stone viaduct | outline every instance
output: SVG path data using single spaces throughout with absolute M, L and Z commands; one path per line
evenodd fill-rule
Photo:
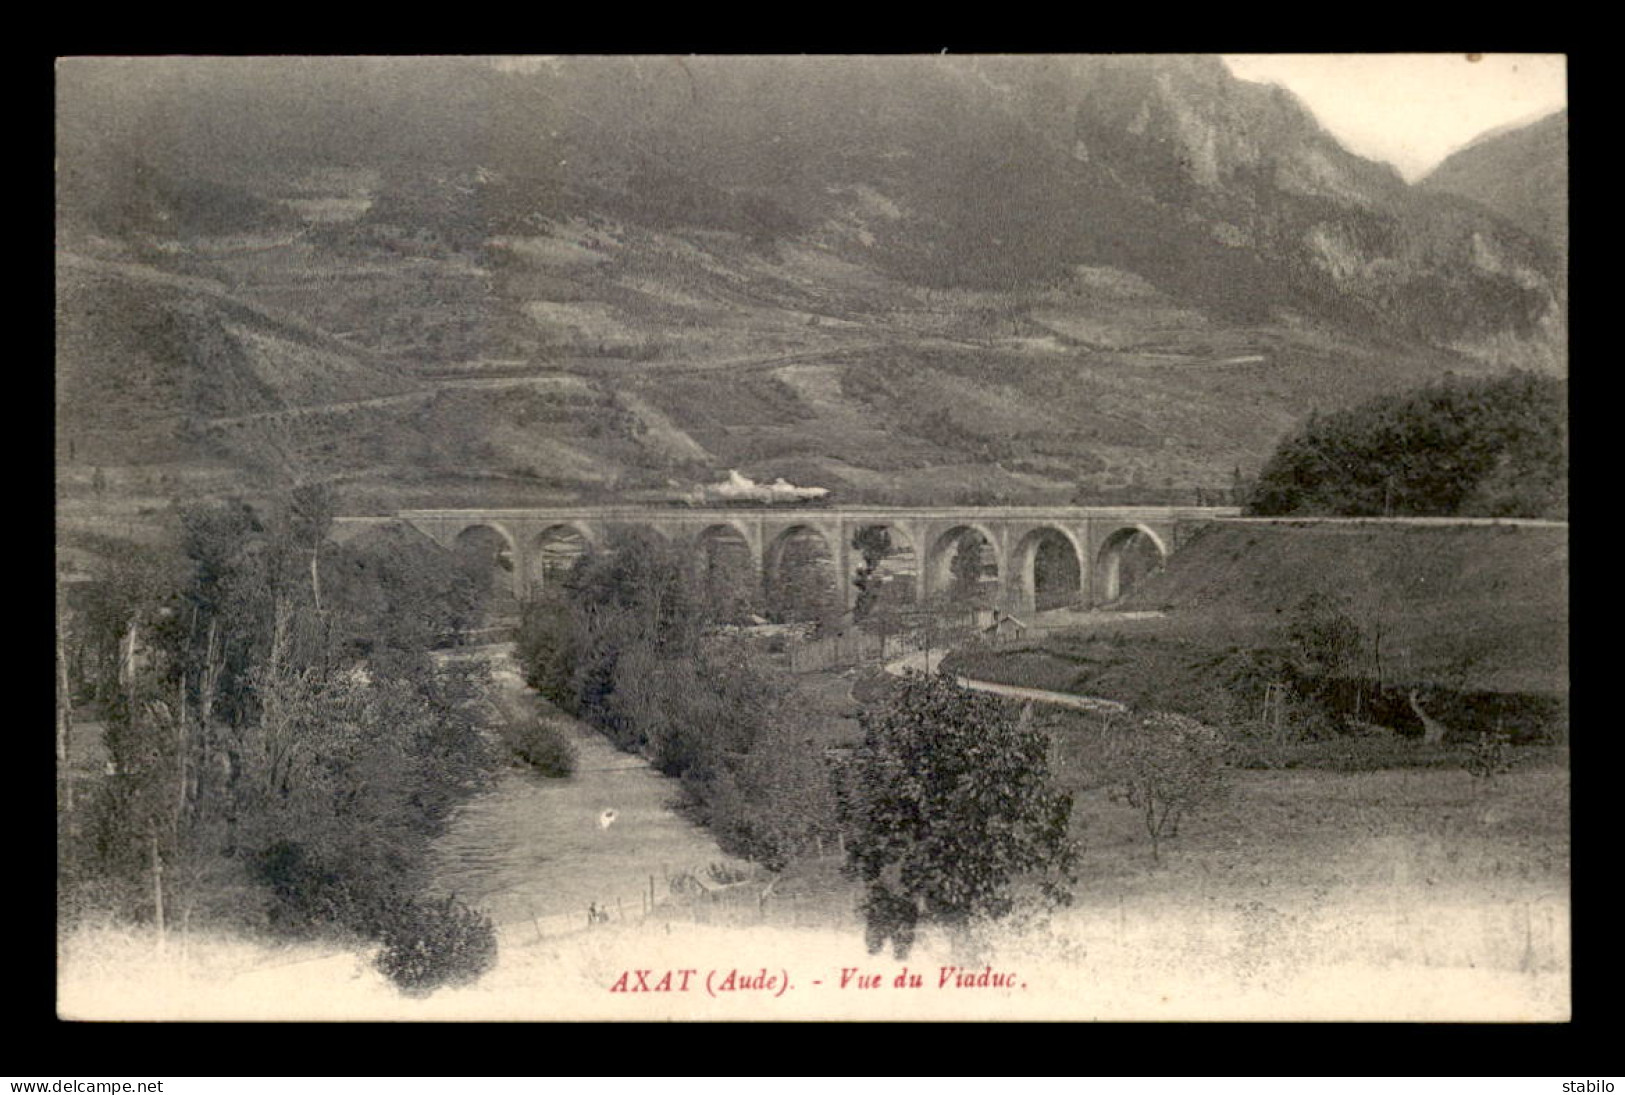
M 1037 603 L 1036 562 L 1041 548 L 1076 563 L 1058 568 L 1076 588 L 1045 591 L 1050 600 L 1082 605 L 1106 604 L 1120 596 L 1123 558 L 1132 543 L 1150 543 L 1160 564 L 1198 526 L 1213 519 L 1238 515 L 1237 508 L 1189 507 L 779 507 L 584 506 L 534 509 L 409 510 L 396 516 L 449 550 L 484 539 L 493 549 L 520 600 L 553 582 L 575 554 L 601 546 L 614 526 L 642 526 L 693 551 L 697 565 L 708 556 L 707 544 L 720 537 L 748 558 L 753 594 L 772 582 L 791 540 L 818 539 L 845 610 L 851 610 L 857 592 L 851 579 L 863 562 L 852 543 L 859 529 L 885 528 L 899 554 L 910 557 L 915 599 L 921 603 L 951 586 L 953 559 L 964 541 L 979 542 L 985 581 L 997 584 L 997 603 L 1012 613 L 1031 612 Z

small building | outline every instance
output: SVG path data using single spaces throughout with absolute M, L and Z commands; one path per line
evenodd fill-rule
M 996 638 L 1006 639 L 1018 637 L 1026 633 L 1029 625 L 1013 615 L 993 609 L 988 623 L 981 627 L 983 633 Z M 982 624 L 979 616 L 978 623 Z

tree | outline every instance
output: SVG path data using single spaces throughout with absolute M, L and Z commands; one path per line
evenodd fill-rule
M 685 553 L 652 534 L 638 530 L 615 530 L 602 551 L 579 557 L 556 594 L 543 594 L 524 607 L 518 653 L 529 683 L 563 708 L 596 726 L 621 748 L 645 753 L 673 775 L 697 766 L 709 770 L 707 739 L 715 738 L 752 708 L 730 698 L 717 706 L 712 702 L 728 690 L 717 683 L 725 677 L 701 646 L 710 617 Z
M 413 668 L 403 663 L 422 659 L 428 650 L 471 627 L 481 606 L 477 581 L 466 571 L 448 563 L 448 552 L 419 537 L 406 535 L 399 529 L 375 530 L 342 545 L 328 544 L 321 549 L 321 586 L 332 625 L 331 640 L 341 662 L 364 658 L 375 665 L 385 660 L 400 662 L 401 672 Z
M 889 530 L 883 526 L 865 526 L 854 533 L 850 546 L 862 556 L 862 563 L 853 579 L 853 584 L 858 592 L 852 613 L 854 622 L 864 619 L 869 615 L 880 595 L 881 584 L 878 572 L 885 558 L 892 553 L 892 542 Z
M 516 645 L 516 656 L 524 672 L 526 683 L 550 701 L 568 710 L 574 710 L 575 702 L 571 687 L 575 666 L 580 659 L 579 638 L 570 604 L 562 593 L 551 589 L 526 601 L 523 607 Z
M 331 487 L 324 484 L 304 484 L 293 488 L 289 497 L 286 520 L 292 537 L 310 552 L 310 573 L 313 603 L 318 614 L 322 609 L 319 564 L 320 549 L 330 534 L 336 510 L 336 498 Z
M 97 785 L 84 820 L 84 844 L 68 855 L 66 875 L 82 881 L 87 873 L 124 909 L 152 915 L 163 937 L 165 909 L 165 865 L 170 867 L 171 894 L 178 860 L 191 857 L 195 846 L 188 838 L 199 781 L 196 720 L 175 653 L 177 623 L 183 604 L 184 574 L 162 552 L 132 545 L 107 545 L 104 573 L 84 594 L 77 637 L 87 655 L 78 660 L 89 677 L 86 690 L 104 706 L 108 722 L 104 738 L 111 764 L 111 776 Z
M 1216 801 L 1224 789 L 1222 778 L 1225 743 L 1216 730 L 1185 716 L 1167 712 L 1146 712 L 1108 727 L 1108 753 L 1113 779 L 1123 800 L 1140 811 L 1152 843 L 1153 859 L 1160 859 L 1160 842 L 1167 836 L 1177 835 L 1180 818 Z
M 951 588 L 951 598 L 954 602 L 975 604 L 981 601 L 981 583 L 983 575 L 983 551 L 984 543 L 978 534 L 966 532 L 956 543 L 950 565 L 952 581 Z
M 846 792 L 851 831 L 847 859 L 868 888 L 864 908 L 872 954 L 891 936 L 899 959 L 907 956 L 916 917 L 936 921 L 961 934 L 974 923 L 1007 917 L 1024 898 L 1044 909 L 1069 903 L 1076 852 L 1067 835 L 1072 797 L 1050 785 L 1048 737 L 1005 701 L 958 687 L 949 677 L 913 674 L 902 682 L 886 706 L 860 716 L 866 737 L 854 755 Z
M 1307 594 L 1293 608 L 1287 631 L 1288 647 L 1292 654 L 1296 673 L 1301 679 L 1317 683 L 1347 674 L 1356 666 L 1366 645 L 1364 632 L 1345 598 L 1317 591 Z
M 713 787 L 707 789 L 708 823 L 725 850 L 748 857 L 777 874 L 793 862 L 834 849 L 840 839 L 835 798 L 824 748 L 813 734 L 806 710 L 795 703 L 778 702 L 769 718 L 762 719 L 747 754 L 730 756 Z
M 617 619 L 617 626 L 677 657 L 693 652 L 708 621 L 703 602 L 691 582 L 691 561 L 684 552 L 649 530 L 612 529 L 603 550 L 580 556 L 563 583 L 573 610 L 582 615 Z
M 479 671 L 434 667 L 423 651 L 404 648 L 433 632 L 409 627 L 364 647 L 351 640 L 375 608 L 383 621 L 412 609 L 379 585 L 389 568 L 341 565 L 351 557 L 326 543 L 320 497 L 283 498 L 267 518 L 239 500 L 178 507 L 175 540 L 168 551 L 113 553 L 113 576 L 88 596 L 82 635 L 112 655 L 80 660 L 102 678 L 113 772 L 100 786 L 64 879 L 109 899 L 115 911 L 155 920 L 161 938 L 177 911 L 184 927 L 194 907 L 258 927 L 268 921 L 298 932 L 378 935 L 426 877 L 428 848 L 458 803 L 480 787 L 492 761 L 475 723 L 484 681 Z M 335 582 L 322 581 L 324 565 L 337 565 Z

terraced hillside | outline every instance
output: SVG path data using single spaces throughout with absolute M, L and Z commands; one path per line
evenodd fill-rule
M 322 478 L 341 485 L 351 508 L 541 502 L 691 486 L 728 470 L 828 487 L 853 500 L 916 502 L 1135 499 L 1229 485 L 1305 415 L 1443 374 L 1566 365 L 1561 254 L 1475 202 L 1407 186 L 1392 170 L 1346 153 L 1288 93 L 1235 80 L 1215 58 L 675 59 L 82 62 L 64 66 L 59 89 L 59 455 L 69 487 L 145 465 L 200 484 L 227 468 L 270 480 Z

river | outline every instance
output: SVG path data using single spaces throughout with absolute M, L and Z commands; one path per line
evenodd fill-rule
M 741 869 L 746 865 L 725 855 L 705 831 L 672 811 L 681 791 L 677 781 L 660 774 L 639 758 L 620 751 L 598 732 L 572 718 L 556 713 L 547 714 L 569 737 L 577 751 L 577 768 L 570 778 L 550 779 L 515 767 L 504 767 L 492 788 L 463 805 L 433 849 L 434 887 L 485 909 L 504 930 L 522 926 L 544 936 L 586 927 L 591 906 L 616 919 L 636 920 L 646 910 L 652 884 L 657 902 L 671 895 L 670 878 L 689 872 L 708 882 L 707 868 L 718 863 Z M 504 710 L 538 710 L 542 702 L 523 683 L 509 643 L 485 648 L 479 653 L 490 661 Z M 606 827 L 600 823 L 605 812 L 613 810 L 616 818 Z

